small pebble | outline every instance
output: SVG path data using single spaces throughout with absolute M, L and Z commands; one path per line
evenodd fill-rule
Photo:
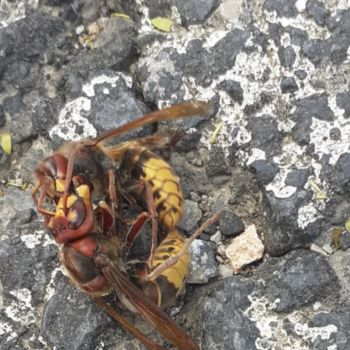
M 243 267 L 255 261 L 260 260 L 263 256 L 264 250 L 264 246 L 261 241 L 257 233 L 255 225 L 250 225 L 242 234 L 237 237 L 233 239 L 232 243 L 228 246 L 226 250 L 226 254 L 231 263 L 233 270 L 235 274 L 239 273 Z
M 191 201 L 192 200 L 196 202 L 200 202 L 201 198 L 198 194 L 194 192 L 190 192 Z
M 236 215 L 232 212 L 228 210 L 224 210 L 220 215 L 220 222 L 219 227 L 222 234 L 227 237 L 234 237 L 243 232 L 244 230 L 244 225 L 241 219 Z
M 221 264 L 225 263 L 224 262 L 224 260 L 220 255 L 216 255 L 216 257 L 215 257 L 217 261 Z
M 223 278 L 231 277 L 233 275 L 233 271 L 231 266 L 227 265 L 220 264 L 218 268 L 218 274 Z
M 340 237 L 340 245 L 341 249 L 345 251 L 346 250 L 349 248 L 350 248 L 350 232 L 345 231 Z
M 210 241 L 217 243 L 218 243 L 222 241 L 222 235 L 220 231 L 218 231 L 210 237 Z
M 327 243 L 323 245 L 322 248 L 326 253 L 330 255 L 333 254 L 334 250 L 333 249 L 329 243 Z
M 179 228 L 188 232 L 190 232 L 196 227 L 197 223 L 201 220 L 202 216 L 202 212 L 196 202 L 189 200 L 185 200 L 184 207 L 184 213 L 178 225 Z
M 317 244 L 313 243 L 312 245 L 311 243 L 310 250 L 311 250 L 316 252 L 324 256 L 328 256 L 329 254 L 323 249 L 319 246 Z
M 77 35 L 81 35 L 85 30 L 84 26 L 82 25 L 78 26 L 76 29 L 76 33 Z
M 226 253 L 226 248 L 223 244 L 219 244 L 217 250 L 217 252 L 221 257 L 226 258 L 227 258 Z

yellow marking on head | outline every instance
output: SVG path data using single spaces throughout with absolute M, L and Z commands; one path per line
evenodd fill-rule
M 60 192 L 64 192 L 65 184 L 65 180 L 61 179 L 57 179 L 56 181 L 55 179 L 56 191 Z
M 75 202 L 78 198 L 76 195 L 72 194 L 70 194 L 67 199 L 67 208 L 70 208 Z M 56 211 L 60 209 L 63 209 L 63 198 L 62 196 L 58 202 Z
M 76 192 L 78 195 L 80 197 L 87 200 L 90 200 L 90 189 L 88 185 L 86 184 L 82 184 L 76 188 Z
M 75 222 L 77 218 L 78 214 L 79 213 L 75 210 L 70 210 L 68 213 L 67 218 L 69 222 Z

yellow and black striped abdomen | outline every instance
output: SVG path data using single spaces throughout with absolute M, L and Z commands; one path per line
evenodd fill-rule
M 136 147 L 128 150 L 126 157 L 123 161 L 123 166 L 133 167 L 131 172 L 134 177 L 147 181 L 151 185 L 152 189 L 155 206 L 158 214 L 158 219 L 163 228 L 168 232 L 172 231 L 180 220 L 183 213 L 183 197 L 178 178 L 169 164 L 153 152 L 146 148 L 140 147 Z
M 160 305 L 165 306 L 171 303 L 177 296 L 182 289 L 188 272 L 190 259 L 190 255 L 187 249 L 179 259 L 176 264 L 166 269 L 156 280 L 158 287 L 161 292 L 161 300 Z M 156 250 L 151 268 L 152 271 L 158 266 L 165 262 L 168 258 L 177 256 L 185 244 L 185 240 L 182 234 L 176 229 L 170 232 L 157 248 Z

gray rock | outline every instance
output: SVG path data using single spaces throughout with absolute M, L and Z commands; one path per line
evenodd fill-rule
M 244 230 L 244 225 L 241 219 L 236 215 L 230 211 L 226 210 L 225 210 L 220 213 L 220 223 L 219 227 L 222 234 L 226 237 L 234 237 L 243 232 Z
M 336 141 L 341 139 L 341 130 L 339 128 L 335 127 L 330 129 L 329 134 L 330 139 Z
M 207 174 L 205 168 L 195 166 L 184 160 L 179 156 L 173 153 L 171 163 L 177 175 L 179 176 L 182 189 L 185 195 L 188 196 L 191 192 L 195 192 L 201 195 L 206 195 L 210 190 L 210 186 Z M 194 178 L 197 181 L 193 181 Z
M 348 91 L 346 92 L 345 92 L 337 94 L 336 101 L 338 106 L 343 109 L 345 110 L 344 116 L 347 118 L 350 118 L 350 92 Z
M 86 0 L 81 3 L 80 12 L 80 14 L 84 24 L 88 25 L 95 21 L 99 18 L 101 11 L 102 3 L 91 0 Z
M 278 125 L 275 118 L 266 115 L 254 118 L 250 118 L 247 124 L 247 128 L 251 133 L 252 139 L 251 143 L 251 147 L 261 149 L 265 151 L 267 157 L 273 156 L 279 153 L 281 149 L 282 145 L 283 135 L 278 129 Z
M 326 121 L 330 121 L 334 120 L 334 113 L 330 108 L 328 104 L 328 98 L 327 94 L 316 94 L 297 100 L 295 104 L 297 109 L 293 117 L 295 119 L 302 116 L 305 118 L 312 118 L 310 117 L 316 118 L 320 120 Z
M 328 105 L 328 99 L 327 95 L 323 94 L 315 94 L 308 97 L 303 98 L 296 101 L 296 108 L 295 112 L 291 117 L 296 123 L 292 130 L 293 136 L 296 142 L 301 145 L 305 145 L 309 143 L 310 139 L 310 129 L 312 122 L 312 118 L 315 118 L 326 121 L 330 121 L 334 119 L 334 114 Z
M 348 192 L 350 189 L 350 153 L 343 153 L 339 158 L 334 167 L 334 176 L 338 191 Z
M 342 250 L 348 250 L 346 249 L 350 248 L 350 232 L 346 231 L 340 236 L 340 246 Z
M 142 89 L 146 102 L 156 105 L 159 100 L 169 100 L 173 103 L 183 99 L 185 92 L 182 83 L 182 78 L 183 72 L 181 72 L 184 62 L 184 58 L 178 54 L 176 50 L 171 48 L 166 48 L 151 56 L 147 57 L 147 61 L 138 66 L 137 73 L 137 78 L 141 83 Z M 177 99 L 173 99 L 175 95 Z
M 218 83 L 218 87 L 222 89 L 226 92 L 227 92 L 230 97 L 236 102 L 240 104 L 242 104 L 244 96 L 242 87 L 241 86 L 240 82 L 232 80 L 225 80 L 219 84 Z
M 260 159 L 255 161 L 250 164 L 249 169 L 255 174 L 258 181 L 265 185 L 266 185 L 272 181 L 275 177 L 279 170 L 278 166 L 275 163 Z
M 89 112 L 90 119 L 93 123 L 99 133 L 120 126 L 138 118 L 148 113 L 149 109 L 142 101 L 138 99 L 133 91 L 127 87 L 123 80 L 121 78 L 115 82 L 114 86 L 107 84 L 100 84 L 95 86 L 95 96 L 92 97 L 91 102 L 91 109 Z M 152 125 L 138 130 L 132 131 L 125 135 L 121 135 L 118 139 L 118 143 L 130 138 L 142 137 L 153 131 Z M 104 88 L 108 89 L 108 95 L 103 92 Z
M 273 255 L 280 255 L 299 247 L 307 247 L 321 232 L 321 227 L 320 227 L 322 220 L 317 220 L 303 229 L 299 228 L 298 224 L 295 219 L 297 217 L 299 208 L 310 200 L 312 196 L 312 193 L 302 190 L 297 190 L 293 195 L 287 198 L 277 198 L 271 193 L 267 193 L 267 199 L 271 207 L 267 214 L 270 224 L 270 228 L 265 234 L 265 239 L 264 244 L 267 252 Z
M 281 89 L 282 93 L 292 93 L 298 90 L 299 88 L 294 78 L 292 77 L 284 77 L 281 82 Z
M 229 32 L 212 47 L 209 51 L 203 48 L 201 40 L 194 40 L 190 41 L 187 47 L 187 55 L 184 57 L 185 61 L 183 62 L 185 73 L 196 78 L 201 85 L 208 86 L 212 81 L 212 79 L 224 73 L 226 69 L 233 66 L 237 55 L 243 48 L 248 37 L 248 33 L 239 29 L 235 28 Z
M 271 12 L 276 10 L 277 15 L 280 17 L 295 17 L 297 14 L 297 10 L 295 6 L 295 0 L 287 1 L 289 0 L 265 0 L 264 5 L 264 9 Z
M 57 123 L 58 117 L 56 111 L 55 105 L 56 105 L 54 100 L 49 98 L 45 96 L 46 97 L 39 97 L 34 106 L 31 119 L 33 124 L 33 128 L 39 133 L 43 133 L 49 130 Z
M 104 311 L 100 309 L 98 305 L 94 304 L 92 300 L 73 286 L 69 284 L 66 278 L 61 278 L 57 286 L 54 294 L 45 305 L 41 327 L 41 335 L 50 346 L 54 346 L 56 344 L 60 344 L 60 348 L 65 350 L 72 349 L 89 349 L 96 348 L 100 340 L 99 336 L 113 327 L 114 334 L 112 335 L 115 344 L 127 337 L 126 333 L 112 321 Z
M 212 147 L 209 154 L 209 159 L 208 163 L 206 167 L 206 171 L 209 178 L 214 177 L 228 175 L 232 174 L 230 169 L 226 163 L 226 159 L 223 148 L 219 147 Z
M 180 152 L 187 152 L 191 151 L 196 150 L 199 142 L 202 135 L 200 131 L 195 129 L 193 131 L 186 133 L 182 133 L 180 139 L 176 144 L 175 149 L 175 151 Z M 181 130 L 187 130 L 182 128 L 181 128 Z
M 285 183 L 287 186 L 293 186 L 298 188 L 301 189 L 303 188 L 310 174 L 310 170 L 308 169 L 292 169 L 288 174 L 286 178 Z
M 295 51 L 294 50 L 292 46 L 289 46 L 285 47 L 281 47 L 278 52 L 279 58 L 282 66 L 287 67 L 291 67 L 295 61 L 296 57 Z
M 329 54 L 329 49 L 327 44 L 325 41 L 318 39 L 311 39 L 307 41 L 306 41 L 303 46 L 303 53 L 312 63 L 316 64 L 316 65 L 321 63 L 323 59 L 327 58 Z
M 296 45 L 302 47 L 305 42 L 308 38 L 308 32 L 299 28 L 291 26 L 287 26 L 285 29 L 286 31 L 290 36 L 292 45 Z
M 187 283 L 194 284 L 203 284 L 208 283 L 209 280 L 218 276 L 218 264 L 215 259 L 215 253 L 210 243 L 202 240 L 197 239 L 191 244 L 190 251 L 191 259 L 189 271 L 186 280 Z
M 329 263 L 332 268 L 336 273 L 338 277 L 340 282 L 339 299 L 339 304 L 347 304 L 350 296 L 350 271 L 349 267 L 350 257 L 350 251 L 348 248 L 346 251 L 340 250 L 336 251 L 334 254 L 329 257 Z
M 2 128 L 5 124 L 6 120 L 4 110 L 2 105 L 0 105 L 0 128 Z
M 110 69 L 113 70 L 117 70 L 129 66 L 135 54 L 136 44 L 135 46 L 136 35 L 134 25 L 132 21 L 121 18 L 116 18 L 117 24 L 112 27 L 109 35 L 115 39 L 103 46 L 86 52 L 80 51 L 74 56 L 66 66 L 62 77 L 64 86 L 71 73 L 83 77 L 85 80 L 90 74 L 95 76 L 96 72 Z
M 149 14 L 150 18 L 159 17 L 168 17 L 170 14 L 170 6 L 175 2 L 172 0 L 145 0 L 145 3 L 149 10 Z
M 318 301 L 336 299 L 339 292 L 339 281 L 335 273 L 330 267 L 325 257 L 314 252 L 306 250 L 296 250 L 278 259 L 277 258 L 271 259 L 261 265 L 257 271 L 256 278 L 260 278 L 264 280 L 264 286 L 263 294 L 266 295 L 270 302 L 275 304 L 274 310 L 277 312 L 288 312 L 305 306 Z
M 330 222 L 333 225 L 344 225 L 349 216 L 350 209 L 350 205 L 349 201 L 345 199 L 346 200 L 339 200 L 332 206 Z
M 341 350 L 345 350 L 349 348 L 350 344 L 349 335 L 350 318 L 349 316 L 350 308 L 344 304 L 333 309 L 329 312 L 321 312 L 316 315 L 310 322 L 310 326 L 315 327 L 321 327 L 319 328 L 330 326 L 336 327 L 336 332 L 331 333 L 328 339 L 322 340 L 318 336 L 315 341 L 313 349 L 326 350 L 330 347 L 336 345 L 337 349 Z
M 248 317 L 244 311 L 250 304 L 248 297 L 254 290 L 254 284 L 249 280 L 232 277 L 213 283 L 207 287 L 197 288 L 185 310 L 187 321 L 194 330 L 194 336 L 200 343 L 201 349 L 205 350 L 214 349 L 220 350 L 235 349 L 239 350 L 248 349 L 256 349 L 255 341 L 260 334 L 254 323 Z M 223 326 L 217 326 L 218 324 Z
M 303 70 L 296 70 L 294 73 L 297 78 L 301 80 L 302 80 L 306 79 L 307 75 L 307 72 Z
M 183 0 L 175 0 L 174 2 L 180 14 L 183 24 L 187 26 L 188 25 L 203 23 L 210 15 L 214 9 L 218 6 L 219 2 L 218 0 L 191 0 L 187 1 Z
M 197 203 L 193 201 L 189 200 L 185 200 L 184 205 L 184 213 L 179 223 L 178 222 L 178 227 L 187 232 L 191 232 L 196 226 L 202 217 L 202 213 Z
M 323 2 L 316 0 L 308 0 L 306 6 L 307 13 L 312 17 L 313 17 L 316 23 L 320 26 L 325 26 L 327 20 L 330 15 L 330 12 L 325 8 L 325 4 Z

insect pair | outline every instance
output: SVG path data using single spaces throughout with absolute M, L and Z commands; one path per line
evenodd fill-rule
M 218 216 L 214 215 L 203 224 L 187 241 L 176 227 L 183 214 L 183 196 L 178 178 L 169 164 L 154 152 L 172 145 L 176 137 L 170 133 L 157 134 L 128 141 L 115 145 L 107 143 L 122 134 L 134 129 L 160 121 L 174 120 L 181 117 L 206 116 L 213 114 L 213 108 L 210 103 L 195 101 L 179 104 L 147 115 L 103 134 L 99 137 L 65 144 L 55 153 L 41 162 L 35 173 L 37 180 L 33 193 L 33 197 L 38 210 L 45 218 L 45 223 L 56 242 L 61 245 L 61 261 L 73 283 L 88 294 L 121 325 L 151 350 L 163 348 L 152 341 L 118 313 L 102 297 L 115 290 L 122 304 L 132 311 L 138 313 L 178 349 L 194 350 L 199 348 L 193 341 L 161 308 L 170 304 L 182 289 L 189 265 L 189 246 L 194 239 L 200 235 L 207 226 L 218 220 Z M 151 222 L 151 247 L 148 260 L 139 262 L 131 262 L 127 260 L 127 252 L 147 221 Z M 146 211 L 138 212 L 137 217 L 128 224 L 122 214 L 122 203 L 127 203 L 129 208 L 143 207 Z M 107 159 L 113 164 L 108 171 L 108 187 L 103 180 L 101 166 Z M 94 196 L 99 193 L 103 195 L 96 206 Z M 161 236 L 160 231 L 165 232 L 165 238 L 158 244 Z M 115 163 L 119 163 L 119 168 L 115 170 Z

